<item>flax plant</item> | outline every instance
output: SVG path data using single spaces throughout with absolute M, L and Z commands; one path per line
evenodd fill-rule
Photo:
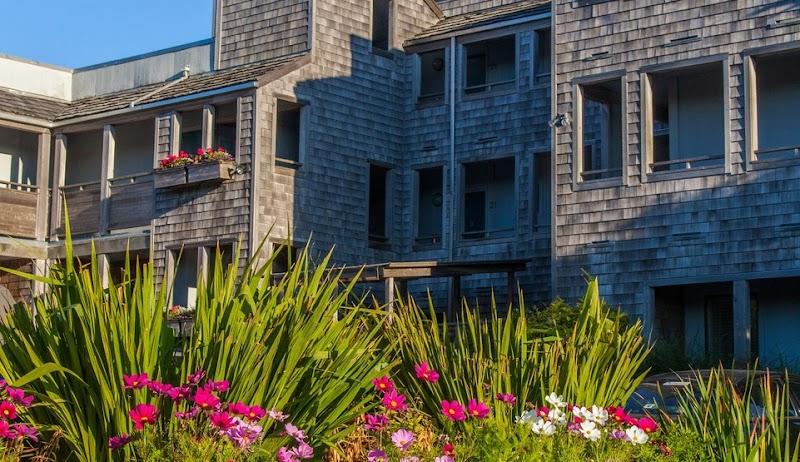
M 93 250 L 89 265 L 82 265 L 74 259 L 68 220 L 66 226 L 66 255 L 62 262 L 53 265 L 47 278 L 7 269 L 3 271 L 46 284 L 46 293 L 31 304 L 18 304 L 0 323 L 0 336 L 4 342 L 0 352 L 0 376 L 13 380 L 49 363 L 53 372 L 30 384 L 30 388 L 45 405 L 32 408 L 30 414 L 35 423 L 62 431 L 62 460 L 101 461 L 111 458 L 107 445 L 107 436 L 131 431 L 128 400 L 122 390 L 122 375 L 135 371 L 147 371 L 154 377 L 168 379 L 172 369 L 173 334 L 165 324 L 162 310 L 166 303 L 165 292 L 156 289 L 152 283 L 152 266 L 134 264 L 127 259 L 120 284 L 109 282 L 106 288 Z
M 721 366 L 711 370 L 706 378 L 698 372 L 694 378 L 692 387 L 678 395 L 680 415 L 674 422 L 677 428 L 682 428 L 700 435 L 709 457 L 727 462 L 796 462 L 800 457 L 800 441 L 793 439 L 787 418 L 790 404 L 787 383 L 776 383 L 770 373 L 757 378 L 753 370 L 748 371 L 747 376 L 742 385 L 738 386 Z M 758 395 L 761 399 L 761 410 L 754 400 Z

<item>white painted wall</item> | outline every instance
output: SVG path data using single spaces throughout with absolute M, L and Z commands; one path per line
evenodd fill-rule
M 93 131 L 76 133 L 67 135 L 67 151 L 65 171 L 65 185 L 77 184 L 91 182 L 100 182 L 102 166 L 102 130 L 95 130 Z
M 0 127 L 0 180 L 24 184 L 36 184 L 38 138 L 37 134 Z
M 39 63 L 5 55 L 0 55 L 0 87 L 7 88 L 33 94 L 65 100 L 70 100 L 72 96 L 72 70 Z
M 115 154 L 113 176 L 118 177 L 152 171 L 154 143 L 154 119 L 147 120 L 124 124 L 116 126 L 116 150 Z

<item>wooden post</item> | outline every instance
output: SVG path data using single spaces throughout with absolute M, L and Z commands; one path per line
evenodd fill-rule
M 213 105 L 204 105 L 202 112 L 202 148 L 204 149 L 213 148 L 215 116 L 215 109 Z
M 448 306 L 448 310 L 447 315 L 449 323 L 454 319 L 456 314 L 461 306 L 461 276 L 455 275 L 451 277 L 450 298 Z
M 386 307 L 389 312 L 394 312 L 395 294 L 395 277 L 387 277 L 384 282 L 385 286 L 385 291 Z
M 172 112 L 169 116 L 170 123 L 169 134 L 169 144 L 170 148 L 168 154 L 173 154 L 178 153 L 180 149 L 181 131 L 181 119 L 180 114 L 176 112 Z
M 50 231 L 51 237 L 57 237 L 57 231 L 61 224 L 63 219 L 62 214 L 62 205 L 61 188 L 65 183 L 65 171 L 67 151 L 67 140 L 65 134 L 57 134 L 55 141 L 55 151 L 53 171 L 51 198 L 51 226 Z
M 46 277 L 49 272 L 49 265 L 47 259 L 37 259 L 33 261 L 33 274 L 37 276 Z M 38 281 L 32 281 L 32 292 L 34 297 L 43 295 L 45 291 L 45 283 Z M 35 304 L 34 309 L 35 311 Z
M 36 240 L 43 241 L 47 236 L 48 228 L 49 206 L 49 178 L 50 164 L 51 136 L 49 132 L 44 133 L 40 133 L 38 137 L 37 170 L 36 187 L 37 185 L 37 205 L 35 235 Z
M 507 273 L 507 286 L 508 300 L 507 302 L 509 309 L 513 308 L 516 298 L 517 292 L 516 294 L 517 288 L 515 274 L 512 270 Z
M 110 223 L 110 198 L 111 192 L 110 185 L 110 181 L 114 176 L 115 152 L 115 128 L 111 125 L 106 125 L 103 130 L 103 147 L 101 167 L 100 202 L 100 219 L 99 234 L 105 234 L 108 232 Z
M 197 285 L 198 289 L 201 285 L 201 281 L 205 286 L 208 280 L 208 276 L 210 269 L 210 248 L 208 247 L 202 246 L 197 248 L 197 269 L 198 273 L 197 278 Z
M 751 360 L 751 323 L 750 292 L 749 281 L 745 280 L 737 280 L 733 282 L 733 315 L 734 359 L 737 364 L 745 365 Z

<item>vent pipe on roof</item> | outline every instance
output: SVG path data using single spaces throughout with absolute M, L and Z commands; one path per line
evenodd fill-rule
M 138 104 L 143 101 L 155 95 L 160 92 L 177 84 L 185 80 L 189 77 L 190 73 L 190 66 L 185 66 L 176 79 L 168 82 L 164 85 L 144 95 L 139 97 L 132 101 L 129 105 L 130 108 L 134 108 Z

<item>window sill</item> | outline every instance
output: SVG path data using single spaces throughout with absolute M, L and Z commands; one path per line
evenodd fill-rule
M 287 159 L 277 158 L 275 160 L 275 166 L 283 169 L 295 171 L 300 169 L 304 165 L 300 162 Z
M 653 182 L 692 178 L 719 175 L 725 174 L 725 170 L 723 165 L 718 166 L 690 169 L 678 171 L 664 172 L 656 172 L 647 174 L 645 182 Z
M 498 90 L 467 94 L 462 91 L 461 94 L 461 101 L 466 102 L 479 100 L 487 98 L 505 96 L 513 94 L 519 92 L 515 81 L 513 88 Z
M 750 162 L 748 171 L 752 171 L 765 170 L 769 169 L 790 167 L 800 165 L 800 158 L 792 158 L 790 159 L 760 160 L 752 161 Z
M 516 241 L 515 232 L 514 235 L 493 236 L 481 237 L 482 238 L 465 239 L 462 235 L 459 239 L 459 247 L 466 247 L 489 244 L 508 243 L 512 243 Z
M 423 99 L 417 98 L 415 102 L 415 109 L 419 110 L 424 109 L 437 107 L 441 107 L 446 105 L 444 97 L 437 97 L 439 98 Z
M 615 177 L 617 178 L 612 178 L 589 180 L 585 180 L 577 183 L 575 187 L 575 191 L 582 191 L 599 189 L 616 187 L 623 186 L 622 177 Z

